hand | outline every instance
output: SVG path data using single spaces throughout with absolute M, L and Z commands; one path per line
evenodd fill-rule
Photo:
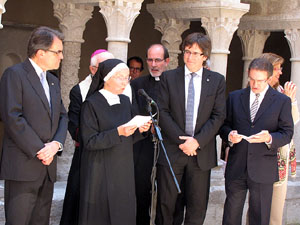
M 250 143 L 269 143 L 271 140 L 271 136 L 268 131 L 269 130 L 264 130 L 259 133 L 251 136 L 252 137 L 247 140 Z
M 242 138 L 238 133 L 236 130 L 232 130 L 229 134 L 229 141 L 233 143 L 234 144 L 235 144 L 239 143 L 242 139 Z
M 181 140 L 185 140 L 185 142 L 184 143 L 179 145 L 179 147 L 185 154 L 189 156 L 193 156 L 197 155 L 197 151 L 196 151 L 199 146 L 199 145 L 198 141 L 194 138 L 189 136 L 179 136 L 180 141 Z
M 133 134 L 137 128 L 137 126 L 136 125 L 128 126 L 120 125 L 122 126 L 120 126 L 117 128 L 119 136 L 123 136 L 127 137 Z
M 141 133 L 149 130 L 150 127 L 152 123 L 152 120 L 149 121 L 141 126 L 139 128 L 139 132 Z
M 291 98 L 291 101 L 294 102 L 296 97 L 296 86 L 291 80 L 290 82 L 286 82 L 284 86 L 284 94 Z
M 51 164 L 53 160 L 53 157 L 52 157 L 46 161 L 43 160 L 42 163 L 47 166 Z
M 45 143 L 45 147 L 38 151 L 37 154 L 37 158 L 42 161 L 48 162 L 50 159 L 54 157 L 55 153 L 56 154 L 60 147 L 58 142 L 54 141 L 53 141 L 49 143 Z M 50 160 L 52 161 L 54 159 Z

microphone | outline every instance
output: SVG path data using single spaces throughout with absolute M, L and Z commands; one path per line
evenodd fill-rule
M 144 89 L 139 89 L 138 92 L 139 95 L 145 97 L 147 102 L 149 102 L 151 104 L 156 105 L 155 101 L 146 93 Z

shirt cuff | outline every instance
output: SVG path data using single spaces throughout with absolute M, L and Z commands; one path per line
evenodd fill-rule
M 63 151 L 63 146 L 60 142 L 56 141 L 53 141 L 59 145 L 59 147 L 58 152 Z

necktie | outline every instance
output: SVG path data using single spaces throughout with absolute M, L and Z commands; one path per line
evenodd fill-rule
M 51 108 L 50 100 L 50 96 L 49 87 L 46 76 L 46 72 L 42 72 L 41 75 L 41 83 L 43 87 L 48 101 L 50 108 Z
M 260 95 L 258 92 L 256 95 L 256 97 L 254 101 L 251 106 L 250 111 L 251 122 L 253 122 L 256 114 L 258 110 L 258 99 Z
M 186 134 L 193 136 L 194 131 L 193 126 L 194 108 L 194 95 L 195 97 L 194 88 L 193 79 L 196 74 L 197 73 L 191 73 L 191 78 L 189 82 L 188 91 L 187 103 L 186 114 L 186 126 L 185 130 Z

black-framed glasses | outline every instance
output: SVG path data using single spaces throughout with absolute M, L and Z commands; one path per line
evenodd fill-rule
M 50 49 L 46 49 L 48 50 L 43 50 L 46 51 L 51 52 L 57 55 L 57 56 L 64 53 L 63 52 L 62 50 L 55 51 Z
M 142 68 L 136 67 L 130 67 L 128 68 L 132 71 L 139 71 L 140 73 L 141 69 Z
M 192 52 L 188 50 L 184 50 L 183 53 L 188 56 L 192 55 L 196 57 L 198 56 L 199 57 L 203 55 L 204 55 L 204 53 L 196 52 Z
M 149 63 L 152 63 L 154 60 L 155 63 L 159 63 L 165 60 L 160 58 L 151 59 L 153 58 L 148 58 L 145 60 Z

